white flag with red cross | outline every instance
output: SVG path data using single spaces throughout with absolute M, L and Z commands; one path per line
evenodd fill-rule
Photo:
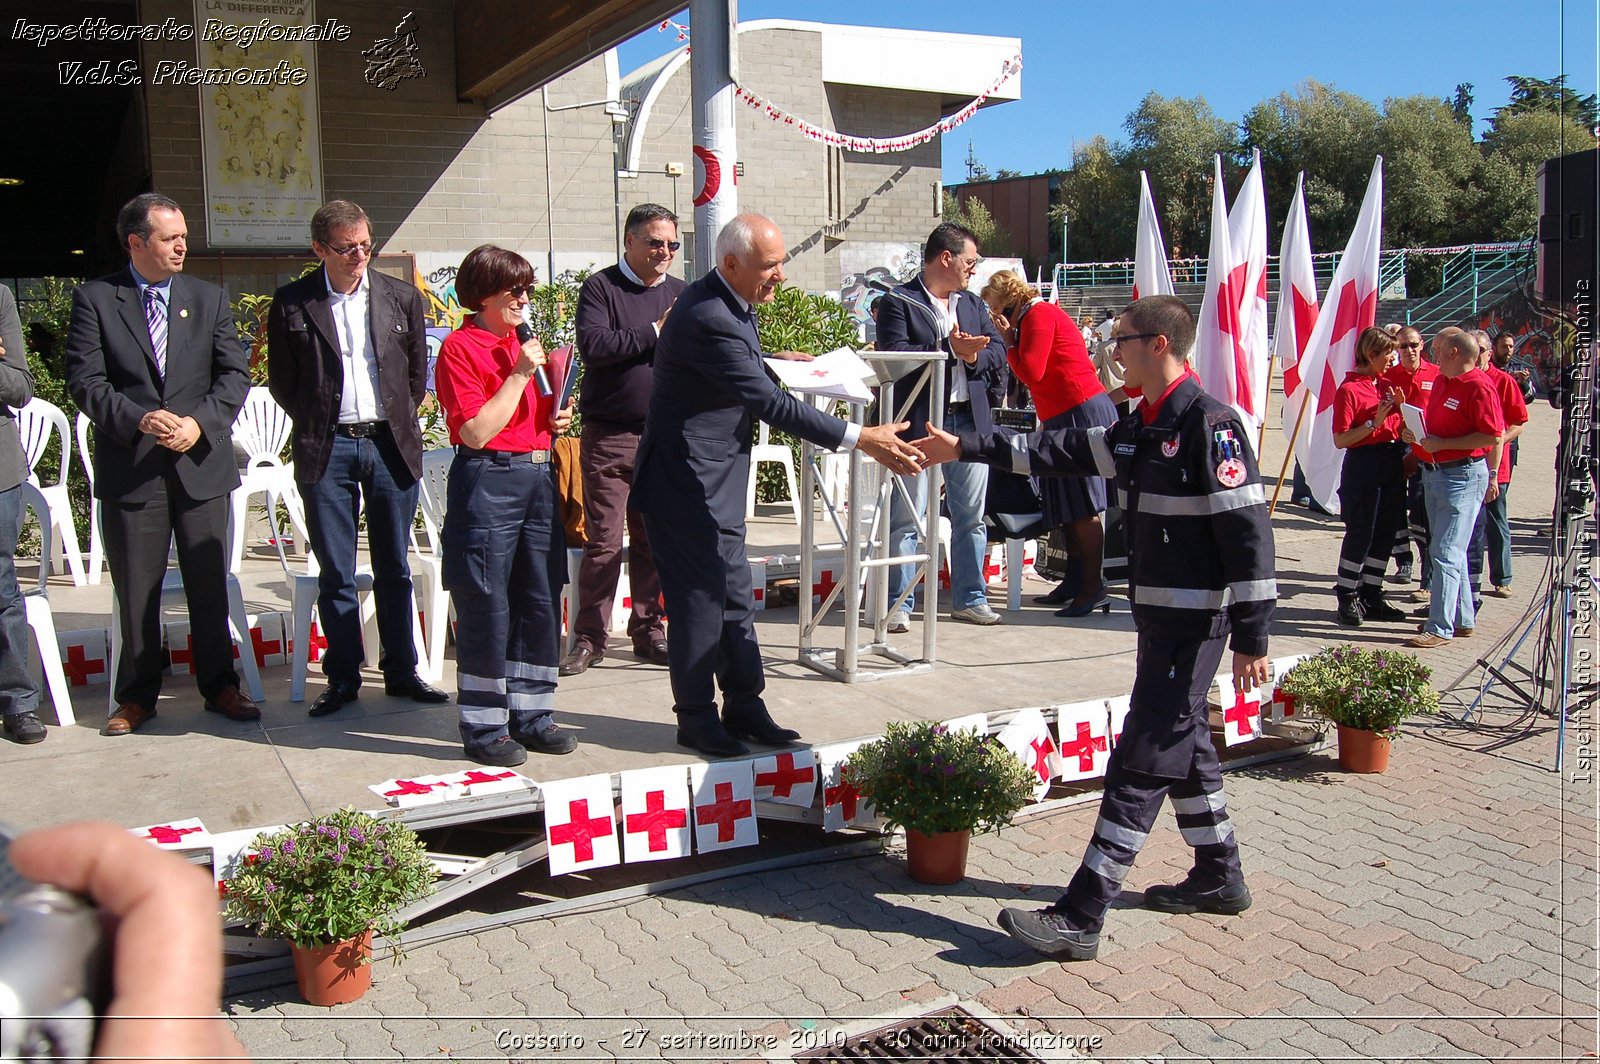
M 1042 799 L 1048 792 L 1052 781 L 1059 773 L 1059 759 L 1057 745 L 1051 735 L 1043 714 L 1039 708 L 1020 709 L 998 734 L 998 741 L 1015 755 L 1036 776 L 1035 800 Z
M 1309 393 L 1302 384 L 1300 364 L 1318 317 L 1319 305 L 1303 191 L 1304 172 L 1297 176 L 1296 191 L 1285 224 L 1280 250 L 1280 286 L 1272 347 L 1272 352 L 1283 373 L 1283 401 L 1280 427 L 1287 442 L 1294 440 L 1297 427 L 1301 429 L 1301 438 L 1296 445 L 1297 452 L 1308 444 L 1299 415 Z
M 1223 723 L 1226 746 L 1238 745 L 1260 737 L 1262 733 L 1262 689 L 1258 687 L 1247 692 L 1238 689 L 1231 674 L 1216 677 L 1216 684 L 1219 704 L 1223 707 Z
M 1281 682 L 1288 673 L 1306 655 L 1294 655 L 1273 659 L 1271 663 L 1272 689 L 1271 700 L 1267 712 L 1267 719 L 1272 723 L 1298 722 L 1304 717 L 1295 697 L 1280 689 Z
M 213 839 L 200 818 L 188 818 L 129 830 L 131 835 L 151 843 L 160 849 L 179 851 L 198 849 L 211 849 Z
M 1134 280 L 1132 296 L 1135 300 L 1145 296 L 1172 295 L 1175 291 L 1166 254 L 1158 216 L 1145 171 L 1140 171 L 1140 200 L 1134 261 Z
M 1251 167 L 1228 215 L 1229 237 L 1235 260 L 1235 273 L 1243 266 L 1243 282 L 1234 293 L 1239 301 L 1239 320 L 1241 331 L 1237 346 L 1240 361 L 1235 368 L 1236 409 L 1253 435 L 1266 416 L 1269 358 L 1268 332 L 1267 239 L 1268 226 L 1259 149 L 1253 149 Z
M 1205 391 L 1253 421 L 1248 385 L 1247 355 L 1244 348 L 1244 328 L 1238 312 L 1249 266 L 1231 244 L 1220 156 L 1215 156 L 1214 169 L 1210 244 L 1205 292 L 1197 321 L 1192 363 Z M 1244 392 L 1240 387 L 1240 380 L 1245 381 Z
M 1131 707 L 1131 700 L 1130 696 L 1125 695 L 1106 700 L 1106 706 L 1109 713 L 1110 729 L 1110 744 L 1113 749 L 1119 744 L 1125 721 Z
M 629 863 L 667 859 L 688 856 L 691 850 L 689 774 L 685 765 L 676 765 L 621 772 L 620 779 L 621 818 L 624 859 Z
M 870 802 L 863 799 L 851 780 L 846 762 L 850 755 L 862 745 L 862 740 L 816 747 L 814 751 L 819 771 L 819 781 L 823 791 L 823 830 L 832 833 L 852 826 L 869 827 L 876 819 L 876 814 Z
M 759 837 L 755 813 L 752 763 L 749 759 L 694 764 L 690 766 L 693 821 L 696 851 L 709 852 L 758 844 Z
M 1062 780 L 1073 781 L 1091 779 L 1104 775 L 1112 744 L 1107 703 L 1102 700 L 1075 703 L 1058 707 L 1057 716 Z
M 941 722 L 950 732 L 971 731 L 981 735 L 986 734 L 988 729 L 988 718 L 986 713 L 979 712 L 965 715 Z
M 811 805 L 816 792 L 818 773 L 814 752 L 809 748 L 802 748 L 754 759 L 754 795 L 756 800 L 807 808 Z
M 556 875 L 616 865 L 622 861 L 617 836 L 611 774 L 604 773 L 571 779 L 541 783 L 539 787 L 543 798 L 550 874 Z
M 1313 396 L 1302 424 L 1304 446 L 1295 448 L 1305 477 L 1315 499 L 1330 512 L 1338 513 L 1338 491 L 1345 452 L 1332 446 L 1333 403 L 1339 385 L 1354 367 L 1356 342 L 1362 330 L 1375 324 L 1379 286 L 1379 260 L 1382 234 L 1383 158 L 1376 157 L 1366 192 L 1353 232 L 1337 267 L 1300 364 L 1300 380 Z

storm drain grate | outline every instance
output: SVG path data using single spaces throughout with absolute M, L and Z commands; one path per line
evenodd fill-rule
M 836 1062 L 869 1061 L 1040 1061 L 1038 1057 L 1024 1050 L 1016 1037 L 1001 1033 L 959 1007 L 951 1007 L 932 1014 L 912 1018 L 843 1040 L 842 1044 L 795 1055 L 796 1060 Z

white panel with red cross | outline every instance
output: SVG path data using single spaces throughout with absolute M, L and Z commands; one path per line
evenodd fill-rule
M 1059 706 L 1056 710 L 1062 780 L 1073 781 L 1093 779 L 1104 775 L 1112 744 L 1109 712 L 1106 701 L 1094 700 Z
M 756 800 L 806 808 L 811 805 L 816 792 L 818 772 L 814 753 L 810 748 L 800 748 L 754 759 L 754 794 Z
M 556 875 L 616 865 L 621 862 L 610 774 L 602 773 L 571 779 L 539 784 L 543 798 L 550 874 Z
M 748 562 L 750 566 L 754 606 L 755 610 L 764 610 L 766 606 L 766 594 L 767 566 L 765 558 L 749 558 Z
M 518 792 L 532 789 L 535 785 L 531 779 L 508 769 L 474 768 L 442 775 L 438 777 L 448 799 L 479 797 L 492 794 Z
M 199 818 L 187 818 L 129 830 L 131 835 L 154 844 L 157 848 L 175 851 L 198 850 L 209 850 L 212 846 L 212 837 Z
M 998 733 L 998 741 L 1014 754 L 1036 776 L 1035 799 L 1042 799 L 1049 790 L 1052 779 L 1059 774 L 1060 761 L 1055 741 L 1051 736 L 1043 714 L 1038 708 L 1021 709 Z
M 693 821 L 696 851 L 710 852 L 754 845 L 758 843 L 759 837 L 755 812 L 752 761 L 737 760 L 690 764 Z
M 669 859 L 690 855 L 691 845 L 689 773 L 685 764 L 621 772 L 620 777 L 621 814 L 624 859 L 629 863 Z
M 1238 690 L 1231 673 L 1217 677 L 1216 684 L 1218 702 L 1223 708 L 1223 725 L 1225 744 L 1229 746 L 1238 745 L 1260 737 L 1262 733 L 1262 689 L 1255 688 L 1248 692 Z
M 820 608 L 823 602 L 844 577 L 844 566 L 842 557 L 837 555 L 823 556 L 819 555 L 816 559 L 813 574 L 813 582 L 811 590 L 811 599 L 813 608 Z M 840 601 L 836 598 L 834 606 Z
M 838 831 L 848 827 L 870 827 L 877 819 L 875 810 L 870 803 L 863 799 L 851 781 L 845 763 L 849 757 L 865 740 L 814 747 L 824 799 L 823 810 L 823 829 L 827 832 Z
M 399 808 L 410 808 L 418 806 L 441 803 L 449 797 L 444 775 L 429 774 L 386 780 L 378 784 L 368 785 L 368 789 L 391 806 Z
M 624 565 L 618 577 L 616 591 L 613 597 L 611 615 L 609 619 L 610 631 L 626 631 L 631 614 L 633 603 L 628 567 Z
M 1291 669 L 1303 659 L 1306 655 L 1292 655 L 1273 659 L 1271 663 L 1271 677 L 1272 687 L 1271 700 L 1266 714 L 1269 721 L 1274 723 L 1299 722 L 1307 715 L 1298 705 L 1294 696 L 1280 691 L 1278 686 Z
M 286 637 L 284 615 L 274 610 L 250 617 L 251 628 L 250 636 L 259 668 L 285 664 L 288 660 L 288 649 Z
M 70 686 L 105 683 L 109 681 L 108 642 L 108 631 L 103 629 L 96 629 L 58 632 L 58 642 L 64 672 Z
M 1114 750 L 1120 740 L 1126 720 L 1131 708 L 1131 701 L 1130 696 L 1125 695 L 1106 700 L 1106 706 L 1109 713 L 1111 746 Z

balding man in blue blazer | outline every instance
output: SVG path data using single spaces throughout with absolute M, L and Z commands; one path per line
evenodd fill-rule
M 644 515 L 674 633 L 668 651 L 679 744 L 712 756 L 735 756 L 749 751 L 740 738 L 781 746 L 800 738 L 797 732 L 774 723 L 762 699 L 764 676 L 753 621 L 753 592 L 745 545 L 745 504 L 754 426 L 758 420 L 830 449 L 858 449 L 898 473 L 918 470 L 918 452 L 895 436 L 905 425 L 859 427 L 821 412 L 783 390 L 765 369 L 753 305 L 770 301 L 784 278 L 785 245 L 780 230 L 769 218 L 745 213 L 728 222 L 717 237 L 715 269 L 686 288 L 669 315 L 656 345 L 652 399 L 636 462 L 630 507 Z M 717 715 L 716 686 L 723 692 L 722 714 Z M 786 351 L 778 356 L 805 360 L 811 356 Z

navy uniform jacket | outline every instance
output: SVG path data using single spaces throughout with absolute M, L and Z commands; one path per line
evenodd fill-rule
M 1132 608 L 1139 630 L 1179 639 L 1208 639 L 1231 631 L 1230 649 L 1253 657 L 1264 656 L 1277 595 L 1274 541 L 1264 492 L 1246 430 L 1232 410 L 1205 393 L 1192 375 L 1174 388 L 1151 425 L 1146 426 L 1138 409 L 1108 428 L 1061 428 L 1028 435 L 960 433 L 963 459 L 984 462 L 1025 475 L 1104 476 L 1115 480 L 1126 523 Z
M 957 323 L 962 332 L 991 338 L 972 366 L 953 356 L 944 362 L 946 402 L 949 402 L 951 376 L 958 365 L 967 371 L 974 423 L 978 433 L 993 431 L 988 390 L 1004 393 L 1007 370 L 1005 346 L 981 298 L 967 290 L 957 293 Z M 894 289 L 898 295 L 885 295 L 875 302 L 878 309 L 875 349 L 881 351 L 912 351 L 951 350 L 946 338 L 939 337 L 935 328 L 936 314 L 920 278 Z M 903 436 L 914 440 L 926 434 L 925 424 L 929 419 L 929 392 L 923 387 L 907 416 L 895 420 L 910 420 L 910 428 Z M 904 387 L 896 383 L 896 408 L 904 403 Z M 922 371 L 920 366 L 910 374 L 912 379 Z M 924 309 L 911 306 L 905 300 L 911 300 Z
M 643 513 L 725 529 L 744 527 L 749 460 L 755 423 L 761 421 L 825 447 L 836 448 L 842 443 L 846 422 L 825 414 L 783 390 L 764 367 L 753 311 L 744 309 L 715 270 L 686 287 L 663 327 L 655 348 L 653 392 L 636 462 L 629 507 Z

